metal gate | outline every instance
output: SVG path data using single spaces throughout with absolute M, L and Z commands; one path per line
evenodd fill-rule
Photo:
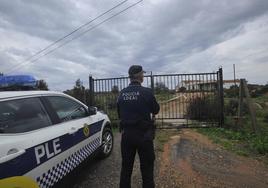
M 184 74 L 148 75 L 145 76 L 142 85 L 146 87 L 152 88 L 157 100 L 160 105 L 160 111 L 156 118 L 158 128 L 192 127 L 222 126 L 224 118 L 223 113 L 223 78 L 222 69 L 220 68 L 217 72 L 209 73 Z M 118 120 L 116 101 L 120 91 L 129 85 L 129 77 L 123 77 L 113 78 L 95 79 L 90 76 L 89 79 L 90 105 L 95 106 L 109 115 L 112 122 Z

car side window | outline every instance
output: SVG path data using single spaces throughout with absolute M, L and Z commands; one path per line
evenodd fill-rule
M 50 119 L 43 106 L 39 98 L 25 98 L 23 99 L 19 99 L 7 101 L 0 102 L 0 133 L 21 133 L 30 131 L 38 129 L 49 126 L 52 124 Z
M 48 101 L 49 101 L 53 108 L 56 112 L 61 121 L 62 122 L 69 121 L 75 119 L 83 118 L 88 116 L 88 114 L 84 106 L 83 106 L 79 103 L 73 100 L 66 97 L 54 96 L 50 96 L 52 97 L 47 97 Z

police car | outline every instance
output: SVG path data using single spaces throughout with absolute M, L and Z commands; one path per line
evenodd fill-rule
M 110 121 L 107 115 L 97 111 L 96 108 L 88 107 L 79 101 L 63 93 L 46 91 L 15 91 L 13 92 L 0 92 L 0 187 L 8 187 L 11 185 L 14 187 L 39 187 L 46 188 L 51 187 L 86 159 L 94 153 L 99 152 L 100 157 L 108 157 L 113 149 L 113 135 L 111 130 Z

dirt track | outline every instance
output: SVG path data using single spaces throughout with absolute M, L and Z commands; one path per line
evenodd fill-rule
M 238 156 L 222 149 L 218 146 L 214 144 L 204 136 L 191 130 L 185 130 L 173 137 L 164 147 L 164 151 L 161 156 L 162 162 L 159 166 L 159 173 L 157 177 L 158 187 L 201 187 L 242 187 L 263 188 L 268 187 L 268 167 L 255 160 L 248 158 Z

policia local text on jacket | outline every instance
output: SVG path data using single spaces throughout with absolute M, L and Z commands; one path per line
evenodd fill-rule
M 129 86 L 121 91 L 119 96 L 117 105 L 118 107 L 118 112 L 120 120 L 120 129 L 122 133 L 121 147 L 122 161 L 122 165 L 120 183 L 120 188 L 131 188 L 131 178 L 132 172 L 136 151 L 138 152 L 140 160 L 140 167 L 142 175 L 143 185 L 144 188 L 154 188 L 154 175 L 153 177 L 155 155 L 153 142 L 155 129 L 154 124 L 152 120 L 152 114 L 157 114 L 159 111 L 159 105 L 156 101 L 151 89 L 147 88 L 141 86 L 140 82 L 132 81 Z

